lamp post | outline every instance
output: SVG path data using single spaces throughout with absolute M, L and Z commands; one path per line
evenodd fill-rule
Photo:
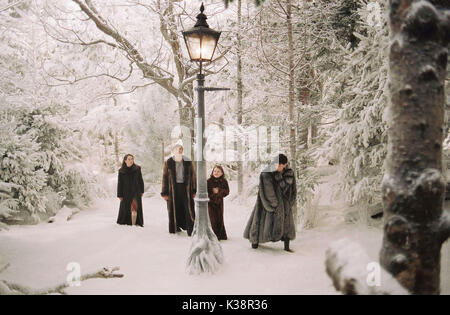
M 206 169 L 206 162 L 203 155 L 205 144 L 203 136 L 205 127 L 205 114 L 204 91 L 229 90 L 224 88 L 214 88 L 204 87 L 204 81 L 205 77 L 202 71 L 202 62 L 211 62 L 217 43 L 221 33 L 208 27 L 206 20 L 207 16 L 203 13 L 204 7 L 202 2 L 195 26 L 186 31 L 182 32 L 191 61 L 199 62 L 200 70 L 197 76 L 197 87 L 198 99 L 196 121 L 197 128 L 196 135 L 197 187 L 195 202 L 196 206 L 196 214 L 192 238 L 192 242 L 187 263 L 187 269 L 190 274 L 209 273 L 214 273 L 222 262 L 223 258 L 222 249 L 216 236 L 211 227 L 208 212 L 208 200 Z

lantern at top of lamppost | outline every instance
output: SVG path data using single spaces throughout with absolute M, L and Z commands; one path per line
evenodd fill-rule
M 206 15 L 203 13 L 204 9 L 203 2 L 200 8 L 200 14 L 197 15 L 197 21 L 195 26 L 186 31 L 182 32 L 187 48 L 191 61 L 199 61 L 201 66 L 201 62 L 206 61 L 211 61 L 213 57 L 217 44 L 219 38 L 221 33 L 210 28 L 206 21 L 207 19 Z
M 191 61 L 198 61 L 200 65 L 199 73 L 197 75 L 197 89 L 198 96 L 197 111 L 195 120 L 196 124 L 196 146 L 197 178 L 197 188 L 195 200 L 195 217 L 194 228 L 191 236 L 192 242 L 187 263 L 187 269 L 190 274 L 209 273 L 214 273 L 223 261 L 223 256 L 222 249 L 216 236 L 212 230 L 208 213 L 208 200 L 206 169 L 206 163 L 203 157 L 205 142 L 203 136 L 205 128 L 205 112 L 204 91 L 210 91 L 225 90 L 227 89 L 204 87 L 204 82 L 205 76 L 202 72 L 202 63 L 211 61 L 221 32 L 211 30 L 206 22 L 207 16 L 203 13 L 204 9 L 203 2 L 200 9 L 201 13 L 197 17 L 197 22 L 194 27 L 182 33 L 183 34 L 190 57 Z

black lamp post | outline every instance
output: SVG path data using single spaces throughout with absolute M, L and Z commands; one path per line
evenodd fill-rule
M 188 30 L 183 32 L 184 38 L 191 61 L 199 62 L 200 66 L 200 71 L 197 77 L 198 106 L 196 119 L 197 125 L 196 139 L 197 175 L 197 191 L 195 200 L 196 206 L 196 214 L 192 238 L 192 243 L 187 264 L 188 273 L 195 274 L 206 272 L 209 273 L 214 273 L 222 262 L 223 258 L 222 249 L 216 236 L 212 230 L 208 214 L 208 201 L 209 201 L 207 189 L 206 164 L 203 154 L 205 145 L 203 135 L 205 128 L 205 118 L 204 91 L 227 90 L 220 88 L 212 88 L 204 87 L 204 80 L 205 76 L 202 72 L 202 63 L 211 61 L 221 33 L 210 28 L 206 22 L 207 16 L 203 13 L 204 7 L 202 2 L 200 9 L 201 13 L 197 15 L 197 21 L 194 27 Z

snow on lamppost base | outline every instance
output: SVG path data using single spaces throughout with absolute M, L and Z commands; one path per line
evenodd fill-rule
M 220 265 L 223 261 L 223 255 L 222 250 L 215 235 L 207 235 L 211 233 L 214 234 L 211 230 L 208 234 L 201 235 L 197 234 L 198 235 L 192 234 L 193 239 L 188 260 L 187 270 L 189 274 L 197 274 L 206 273 L 213 274 L 218 270 Z
M 202 211 L 199 209 L 198 215 L 195 221 L 192 236 L 191 235 L 192 241 L 186 268 L 189 274 L 196 274 L 207 273 L 211 274 L 215 273 L 223 262 L 223 254 L 222 249 L 218 240 L 210 225 L 207 209 L 201 209 L 207 211 Z M 195 199 L 199 208 L 201 208 L 200 203 L 207 203 L 209 199 L 204 199 L 197 198 Z

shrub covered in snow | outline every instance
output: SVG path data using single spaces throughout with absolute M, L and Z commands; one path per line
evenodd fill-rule
M 12 106 L 4 108 L 0 111 L 0 164 L 2 171 L 0 175 L 0 181 L 5 187 L 9 187 L 9 192 L 1 196 L 2 208 L 0 220 L 10 222 L 17 220 L 26 221 L 32 216 L 34 221 L 38 221 L 38 214 L 47 213 L 52 215 L 57 212 L 64 202 L 71 203 L 78 206 L 86 205 L 90 200 L 88 175 L 67 167 L 68 162 L 74 159 L 78 159 L 77 152 L 71 141 L 71 130 L 59 123 L 58 114 L 55 110 L 58 106 L 47 107 L 33 106 Z

